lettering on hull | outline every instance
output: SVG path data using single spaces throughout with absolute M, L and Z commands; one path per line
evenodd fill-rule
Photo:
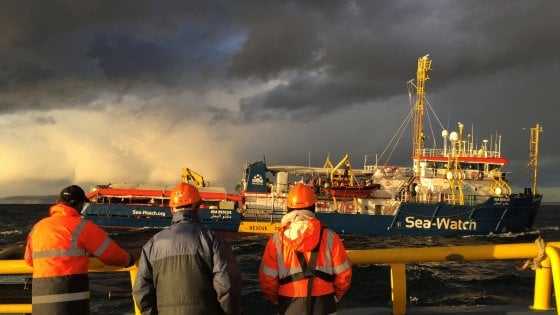
M 252 233 L 265 234 L 272 234 L 276 232 L 280 228 L 280 224 L 275 223 L 255 222 L 241 222 L 239 227 L 238 232 Z
M 466 220 L 447 218 L 443 218 L 427 219 L 417 218 L 413 216 L 406 216 L 405 219 L 405 228 L 412 229 L 431 229 L 444 230 L 467 231 L 476 231 L 477 227 L 477 222 L 473 220 Z
M 133 209 L 132 211 L 132 215 L 149 216 L 157 216 L 164 217 L 166 216 L 166 212 L 162 211 L 141 210 L 137 210 Z
M 217 220 L 231 220 L 232 218 L 232 210 L 215 209 L 211 209 L 209 212 L 210 216 L 210 219 Z

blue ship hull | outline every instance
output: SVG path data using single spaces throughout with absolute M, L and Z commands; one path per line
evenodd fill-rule
M 328 227 L 341 234 L 377 236 L 402 235 L 415 236 L 447 236 L 486 235 L 491 233 L 520 232 L 530 229 L 533 223 L 541 202 L 541 196 L 521 195 L 513 195 L 508 198 L 491 198 L 485 203 L 473 206 L 459 205 L 414 203 L 408 202 L 401 204 L 394 215 L 348 214 L 338 213 L 317 213 L 317 217 Z M 84 217 L 107 229 L 141 229 L 145 228 L 160 229 L 167 227 L 171 222 L 170 208 L 150 206 L 119 204 L 91 204 L 81 213 Z M 243 223 L 253 223 L 258 224 L 279 222 L 281 215 L 262 217 L 246 217 L 235 210 L 228 210 L 201 208 L 198 214 L 199 220 L 211 230 L 235 232 L 246 230 L 240 228 Z M 255 233 L 263 232 L 270 233 L 270 229 L 265 230 L 253 229 Z

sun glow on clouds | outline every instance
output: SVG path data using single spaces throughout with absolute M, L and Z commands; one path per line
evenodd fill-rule
M 135 115 L 125 110 L 116 110 L 95 111 L 79 110 L 63 110 L 48 112 L 56 120 L 55 124 L 35 124 L 37 113 L 29 113 L 15 117 L 6 116 L 2 118 L 3 131 L 0 135 L 0 163 L 3 169 L 0 176 L 0 196 L 11 192 L 10 184 L 15 182 L 50 181 L 63 181 L 81 183 L 119 183 L 160 185 L 165 184 L 172 185 L 179 180 L 181 167 L 191 167 L 203 174 L 213 182 L 219 183 L 230 169 L 239 170 L 240 165 L 233 165 L 228 156 L 235 154 L 236 147 L 220 132 L 214 132 L 206 126 L 193 120 L 182 120 L 172 125 L 165 116 Z M 61 187 L 44 187 L 44 191 L 34 192 L 41 194 L 56 192 Z M 24 188 L 19 194 L 30 194 Z

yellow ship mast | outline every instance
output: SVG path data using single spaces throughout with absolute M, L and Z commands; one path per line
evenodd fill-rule
M 531 186 L 533 195 L 537 195 L 537 186 L 538 168 L 539 146 L 540 139 L 540 135 L 543 131 L 542 126 L 537 123 L 535 127 L 531 128 L 530 142 L 530 146 L 529 167 L 531 175 Z
M 425 82 L 429 79 L 428 75 L 428 71 L 431 70 L 431 61 L 428 54 L 418 59 L 417 64 L 416 94 L 416 101 L 414 109 L 413 143 L 412 158 L 416 158 L 422 155 L 424 139 L 423 124 L 424 126 L 424 111 L 425 89 Z

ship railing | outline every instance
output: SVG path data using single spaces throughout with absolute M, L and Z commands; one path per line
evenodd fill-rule
M 534 243 L 459 246 L 439 247 L 401 248 L 354 250 L 348 250 L 348 256 L 354 265 L 373 264 L 390 265 L 391 294 L 393 314 L 398 315 L 406 314 L 407 303 L 408 299 L 407 288 L 406 265 L 439 262 L 457 262 L 461 263 L 483 261 L 522 260 L 531 259 L 535 266 L 535 282 L 532 309 L 534 311 L 547 311 L 552 310 L 552 289 L 554 289 L 556 307 L 556 313 L 560 315 L 560 274 L 560 242 L 554 242 L 544 243 L 541 238 Z
M 137 273 L 137 267 L 133 266 L 128 268 L 113 267 L 104 265 L 102 262 L 95 258 L 91 258 L 89 261 L 89 273 L 105 273 L 128 272 L 130 277 L 131 286 L 134 284 Z M 32 268 L 26 264 L 24 260 L 0 260 L 0 275 L 23 275 L 32 273 Z M 8 314 L 12 313 L 23 314 L 32 314 L 32 304 L 0 304 L 0 314 Z M 133 301 L 134 315 L 140 315 L 141 312 Z
M 501 151 L 479 150 L 463 150 L 457 154 L 461 157 L 480 157 L 497 158 L 501 157 Z M 447 148 L 447 152 L 442 149 L 422 149 L 422 156 L 430 157 L 437 156 L 448 156 L 451 154 L 451 150 Z
M 401 195 L 401 201 L 405 201 L 426 204 L 433 204 L 444 203 L 451 204 L 454 202 L 453 198 L 450 194 L 446 193 L 419 194 L 414 195 L 416 196 L 411 196 L 409 192 Z M 464 205 L 472 206 L 477 205 L 483 203 L 494 196 L 487 195 L 479 195 L 469 194 L 464 196 Z
M 394 315 L 404 315 L 406 311 L 408 298 L 407 291 L 406 265 L 439 262 L 450 262 L 463 263 L 479 261 L 494 261 L 531 259 L 535 268 L 535 281 L 532 310 L 537 311 L 552 310 L 552 290 L 554 290 L 556 306 L 560 305 L 560 242 L 552 242 L 546 243 L 540 238 L 533 243 L 502 244 L 494 245 L 481 245 L 434 247 L 371 249 L 359 250 L 347 250 L 348 256 L 354 265 L 373 264 L 390 265 L 390 275 L 392 308 Z M 22 260 L 0 260 L 0 275 L 30 274 L 33 269 Z M 98 259 L 90 259 L 89 271 L 109 273 L 116 272 L 129 272 L 132 285 L 136 278 L 137 270 L 135 266 L 128 268 L 121 268 L 104 266 Z M 0 313 L 32 313 L 32 304 L 0 304 Z M 136 305 L 132 300 L 135 314 L 141 314 Z M 556 312 L 560 315 L 560 308 L 556 307 Z
M 264 222 L 271 222 L 280 221 L 281 217 L 285 214 L 285 212 L 281 212 L 273 211 L 268 210 L 268 211 L 256 209 L 248 209 L 250 210 L 245 210 L 243 213 L 243 219 L 247 221 Z
M 479 181 L 502 177 L 505 178 L 512 172 L 497 171 L 488 170 L 488 171 L 473 169 L 465 168 L 461 170 L 465 180 L 472 180 Z M 447 175 L 448 169 L 444 168 L 439 168 L 427 167 L 420 175 L 421 178 L 440 179 L 447 180 Z

